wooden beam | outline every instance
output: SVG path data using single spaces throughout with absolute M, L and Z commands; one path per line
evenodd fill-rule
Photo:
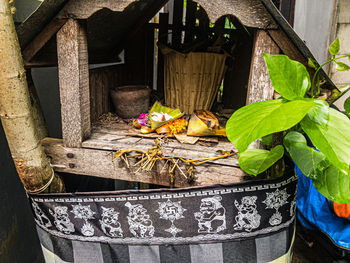
M 271 38 L 276 43 L 283 53 L 289 57 L 291 59 L 296 60 L 303 64 L 307 66 L 308 61 L 307 60 L 301 53 L 286 34 L 280 27 L 279 29 L 275 30 L 268 30 L 268 33 Z
M 125 48 L 128 43 L 138 34 L 142 31 L 144 27 L 159 11 L 169 0 L 160 0 L 155 2 L 151 5 L 146 8 L 148 9 L 144 8 L 140 13 L 140 17 L 135 22 L 129 29 L 128 35 L 127 35 L 117 44 L 115 49 L 112 54 L 115 56 L 119 55 L 120 51 Z
M 196 2 L 202 6 L 205 10 L 208 15 L 211 22 L 214 23 L 223 15 L 232 15 L 238 18 L 241 23 L 246 26 L 255 28 L 264 29 L 269 28 L 269 29 L 278 27 L 276 23 L 272 17 L 263 5 L 261 0 L 231 0 L 219 1 L 197 0 Z
M 71 148 L 65 147 L 60 139 L 45 138 L 42 142 L 46 154 L 50 157 L 52 166 L 54 167 L 55 171 L 60 172 L 92 176 L 103 178 L 131 181 L 160 185 L 169 186 L 169 178 L 167 169 L 163 169 L 164 164 L 160 163 L 150 172 L 132 173 L 120 159 L 113 161 L 113 151 L 78 148 Z M 175 177 L 175 187 L 179 187 L 202 186 L 215 184 L 240 182 L 244 181 L 246 175 L 242 170 L 238 168 L 213 164 L 205 164 L 195 167 L 195 183 L 189 184 L 185 178 L 180 173 L 176 172 Z
M 75 20 L 69 20 L 60 30 L 57 34 L 57 42 L 58 64 L 60 92 L 62 123 L 62 132 L 64 144 L 71 147 L 80 147 L 83 140 L 87 138 L 91 133 L 90 112 L 89 76 L 87 43 L 86 30 L 84 26 Z
M 273 99 L 274 90 L 271 83 L 263 56 L 263 53 L 274 54 L 280 54 L 280 49 L 276 44 L 264 30 L 257 30 L 255 37 L 252 58 L 250 74 L 249 78 L 248 87 L 247 99 L 246 104 L 250 104 L 255 102 L 268 100 Z
M 25 62 L 29 62 L 37 53 L 60 29 L 66 22 L 66 20 L 61 19 L 57 19 L 55 18 L 48 24 L 46 26 L 25 48 L 23 51 L 23 58 Z
M 130 4 L 135 0 L 121 0 L 117 1 L 95 0 L 75 0 L 73 1 L 69 1 L 61 11 L 58 15 L 59 18 L 67 18 L 82 19 L 86 19 L 96 12 L 105 8 L 109 9 L 113 11 L 122 11 Z
M 308 59 L 304 57 L 304 56 L 281 28 L 280 28 L 276 30 L 269 30 L 267 31 L 269 35 L 278 46 L 283 54 L 287 55 L 290 59 L 295 60 L 301 63 L 305 66 L 309 73 L 311 78 L 312 78 L 315 72 L 315 70 L 309 67 L 308 64 Z
M 219 18 L 224 15 L 232 15 L 237 17 L 245 26 L 250 27 L 263 29 L 270 28 L 277 28 L 277 25 L 272 17 L 263 5 L 260 0 L 228 0 L 221 2 L 217 1 L 197 0 L 196 2 L 204 8 L 213 24 Z M 104 8 L 107 8 L 113 11 L 122 11 L 130 4 L 138 1 L 130 0 L 110 1 L 102 0 L 75 0 L 68 2 L 58 15 L 59 18 L 65 18 L 86 19 L 96 12 Z M 165 4 L 167 0 L 156 3 L 160 7 Z M 149 21 L 151 17 L 155 15 L 156 11 L 147 21 Z

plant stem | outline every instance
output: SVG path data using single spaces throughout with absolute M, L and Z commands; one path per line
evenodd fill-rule
M 278 178 L 283 176 L 285 169 L 285 165 L 283 157 L 275 163 L 270 169 L 270 178 Z M 276 133 L 272 134 L 272 144 L 271 148 L 273 148 L 279 145 L 283 145 L 283 132 L 278 132 L 280 133 Z
M 313 98 L 318 96 L 320 91 L 319 90 L 319 86 L 316 94 L 314 94 L 315 82 L 317 76 L 319 72 L 323 67 L 329 63 L 334 62 L 342 58 L 349 57 L 349 55 L 344 55 L 336 58 L 334 57 L 331 59 L 325 62 L 319 67 L 317 69 L 313 77 L 312 82 L 311 90 L 311 94 Z

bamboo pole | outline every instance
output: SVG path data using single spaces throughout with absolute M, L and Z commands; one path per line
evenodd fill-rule
M 21 55 L 20 48 L 12 16 L 10 10 L 8 0 L 0 0 L 0 117 L 18 174 L 24 186 L 28 193 L 55 192 L 60 192 L 64 191 L 64 184 L 58 175 L 54 173 L 46 156 L 41 145 L 33 114 L 33 110 L 31 106 L 30 97 L 26 80 L 26 76 Z

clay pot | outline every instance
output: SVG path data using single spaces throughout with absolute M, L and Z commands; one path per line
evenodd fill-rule
M 110 91 L 112 101 L 114 105 L 117 115 L 123 118 L 136 118 L 142 113 L 148 112 L 150 100 L 150 96 L 151 90 L 147 86 L 141 85 L 132 85 L 128 86 L 122 86 L 115 88 Z

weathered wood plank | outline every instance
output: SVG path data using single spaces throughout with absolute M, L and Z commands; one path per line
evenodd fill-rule
M 122 149 L 137 149 L 147 151 L 155 145 L 154 139 L 147 138 L 131 137 L 122 133 L 118 134 L 98 133 L 94 132 L 89 139 L 82 143 L 82 148 L 96 149 L 111 150 L 116 151 Z M 229 142 L 224 142 L 220 141 L 217 145 L 211 147 L 194 144 L 196 145 L 182 144 L 175 140 L 171 140 L 162 146 L 163 154 L 165 156 L 180 157 L 188 159 L 210 158 L 213 157 L 220 156 L 219 150 L 226 151 L 235 151 L 235 147 Z M 220 164 L 235 167 L 239 167 L 237 157 L 230 157 L 228 158 L 210 161 L 210 163 Z
M 46 43 L 50 40 L 53 35 L 57 33 L 60 28 L 65 24 L 66 20 L 61 19 L 57 19 L 55 18 L 48 24 L 46 26 L 26 47 L 23 51 L 23 57 L 24 61 L 29 62 Z
M 62 140 L 49 138 L 45 138 L 42 142 L 45 152 L 51 158 L 51 162 L 56 172 L 61 172 L 105 178 L 155 184 L 160 185 L 169 186 L 169 178 L 166 170 L 161 163 L 150 172 L 144 172 L 135 174 L 129 171 L 125 166 L 124 162 L 120 160 L 113 161 L 113 151 L 87 149 L 81 148 L 68 148 L 63 145 Z M 206 164 L 195 167 L 195 182 L 191 186 L 184 177 L 179 173 L 175 173 L 175 187 L 202 186 L 223 183 L 231 183 L 240 182 L 244 180 L 246 176 L 244 172 L 238 168 L 212 164 Z
M 90 99 L 91 105 L 90 103 L 91 113 L 91 122 L 97 121 L 101 115 L 110 111 L 109 99 L 110 98 L 106 99 L 105 93 L 108 97 L 111 81 L 108 77 L 108 72 L 104 71 L 100 69 L 95 70 L 90 70 L 89 74 L 90 94 Z
M 214 22 L 221 16 L 230 14 L 236 16 L 245 26 L 250 27 L 263 29 L 270 28 L 276 28 L 277 26 L 274 20 L 264 7 L 260 0 L 248 0 L 244 1 L 240 0 L 226 0 L 223 2 L 203 0 L 195 1 L 202 6 L 206 11 L 211 21 Z M 60 18 L 67 18 L 86 19 L 96 12 L 104 8 L 107 8 L 113 11 L 122 11 L 130 4 L 138 1 L 130 0 L 121 0 L 117 1 L 111 0 L 77 0 L 73 1 L 70 1 L 61 11 L 58 16 Z
M 124 123 L 115 123 L 112 125 L 102 123 L 94 125 L 90 139 L 96 139 L 105 138 L 102 140 L 115 140 L 111 135 L 117 135 L 116 138 L 136 137 L 135 139 L 145 138 L 148 142 L 147 145 L 154 145 L 154 139 L 159 138 L 159 135 L 155 133 L 147 134 L 141 134 L 139 130 L 133 128 L 129 125 Z M 205 152 L 212 152 L 218 150 L 230 151 L 231 150 L 237 150 L 226 138 L 206 137 L 200 137 L 199 140 L 201 142 L 207 142 L 212 144 L 215 146 L 209 146 L 206 144 L 203 145 L 199 143 L 193 145 L 187 144 L 182 144 L 174 139 L 169 139 L 168 144 L 175 148 L 193 150 Z
M 88 56 L 86 32 L 85 27 L 75 20 L 68 20 L 57 34 L 57 42 L 58 64 L 60 92 L 62 123 L 62 133 L 64 142 L 66 146 L 75 147 L 80 147 L 83 140 L 89 136 L 91 131 L 90 112 L 89 72 L 88 65 Z
M 253 51 L 251 66 L 250 75 L 248 85 L 247 99 L 246 103 L 249 104 L 260 101 L 264 101 L 266 100 L 273 99 L 274 90 L 268 74 L 267 68 L 263 57 L 263 53 L 274 54 L 280 54 L 280 49 L 276 44 L 265 31 L 259 29 L 256 33 Z

